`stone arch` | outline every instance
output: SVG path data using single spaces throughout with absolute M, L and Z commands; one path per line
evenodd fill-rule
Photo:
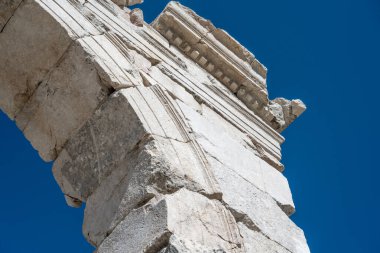
M 207 252 L 263 252 L 267 250 L 279 252 L 309 252 L 303 232 L 287 217 L 294 212 L 294 205 L 286 178 L 282 175 L 281 152 L 280 146 L 284 139 L 279 133 L 301 114 L 306 108 L 300 100 L 269 100 L 266 87 L 266 68 L 249 52 L 225 32 L 178 3 L 172 1 L 152 25 L 144 23 L 138 13 L 123 9 L 107 0 L 23 0 L 5 6 L 7 21 L 2 23 L 0 38 L 0 54 L 4 56 L 0 62 L 0 87 L 0 107 L 17 125 L 44 161 L 54 161 L 53 174 L 63 193 L 68 205 L 77 207 L 86 202 L 83 230 L 85 238 L 97 248 L 97 253 L 120 252 L 192 252 L 201 248 Z

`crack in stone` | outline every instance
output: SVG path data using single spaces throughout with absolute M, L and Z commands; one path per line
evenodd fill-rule
M 10 21 L 14 16 L 16 12 L 21 5 L 23 3 L 24 3 L 25 0 L 21 0 L 21 1 L 15 9 L 12 14 L 5 23 L 0 31 L 0 33 L 2 33 Z
M 269 240 L 275 243 L 286 250 L 290 253 L 292 251 L 280 243 L 275 240 L 272 239 L 258 227 L 255 223 L 248 215 L 237 211 L 233 208 L 229 206 L 226 202 L 222 201 L 222 203 L 231 213 L 235 219 L 236 223 L 240 222 L 244 224 L 248 229 L 252 230 L 261 234 Z

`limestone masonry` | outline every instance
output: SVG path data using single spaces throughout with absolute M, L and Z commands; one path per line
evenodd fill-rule
M 54 161 L 53 172 L 69 206 L 78 207 L 86 203 L 83 227 L 83 234 L 99 253 L 189 253 L 195 252 L 310 253 L 303 231 L 288 218 L 295 210 L 287 179 L 282 175 L 281 145 L 285 139 L 279 134 L 306 109 L 301 100 L 269 99 L 266 85 L 267 69 L 253 55 L 226 32 L 177 2 L 171 2 L 152 24 L 145 23 L 141 9 L 127 7 L 143 2 L 137 0 L 0 0 L 0 107 L 17 125 L 45 161 Z

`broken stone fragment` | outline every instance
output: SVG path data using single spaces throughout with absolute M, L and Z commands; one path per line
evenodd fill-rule
M 79 200 L 71 197 L 67 195 L 64 195 L 67 205 L 74 208 L 78 208 L 81 207 L 82 203 L 83 202 Z
M 144 0 L 126 0 L 126 6 L 132 6 L 138 4 L 140 4 L 144 2 Z
M 130 19 L 131 23 L 139 27 L 143 27 L 144 23 L 144 18 L 142 9 L 136 8 L 130 12 Z
M 276 104 L 281 106 L 282 107 L 283 115 L 283 119 L 285 123 L 285 124 L 280 127 L 278 131 L 280 132 L 290 125 L 293 121 L 301 115 L 306 109 L 306 105 L 299 99 L 290 100 L 283 98 L 277 98 L 271 101 L 274 106 Z
M 230 213 L 216 200 L 211 200 L 200 194 L 189 191 L 184 188 L 172 194 L 163 196 L 158 202 L 152 202 L 130 212 L 125 218 L 102 243 L 98 248 L 97 253 L 125 253 L 158 252 L 169 246 L 170 250 L 170 237 L 174 235 L 178 238 L 186 238 L 185 247 L 192 247 L 210 249 L 217 249 L 217 252 L 241 252 L 240 248 L 242 243 L 236 223 Z
M 138 4 L 140 4 L 144 2 L 144 0 L 112 0 L 113 3 L 114 1 L 114 3 L 122 8 L 125 6 L 127 7 L 132 6 Z
M 281 105 L 277 103 L 275 103 L 271 101 L 269 104 L 269 109 L 274 118 L 274 119 L 273 123 L 276 124 L 276 129 L 280 129 L 284 127 L 286 123 L 284 117 L 283 109 Z

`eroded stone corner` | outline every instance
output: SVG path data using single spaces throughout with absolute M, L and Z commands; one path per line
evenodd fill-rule
M 251 53 L 225 32 L 185 7 L 172 2 L 156 20 L 152 27 L 144 23 L 142 13 L 139 9 L 130 10 L 126 7 L 143 2 L 139 0 L 88 1 L 64 0 L 14 1 L 4 0 L 0 6 L 0 51 L 7 61 L 0 60 L 0 65 L 5 71 L 0 72 L 0 106 L 15 122 L 46 161 L 54 160 L 53 174 L 63 193 L 68 206 L 77 207 L 86 202 L 83 232 L 87 240 L 96 247 L 98 253 L 130 252 L 161 253 L 188 252 L 255 252 L 308 253 L 309 249 L 303 231 L 289 219 L 295 208 L 287 179 L 282 175 L 281 152 L 280 146 L 283 140 L 279 134 L 307 108 L 300 100 L 269 99 L 266 84 L 267 69 Z M 40 35 L 35 30 L 42 26 Z

